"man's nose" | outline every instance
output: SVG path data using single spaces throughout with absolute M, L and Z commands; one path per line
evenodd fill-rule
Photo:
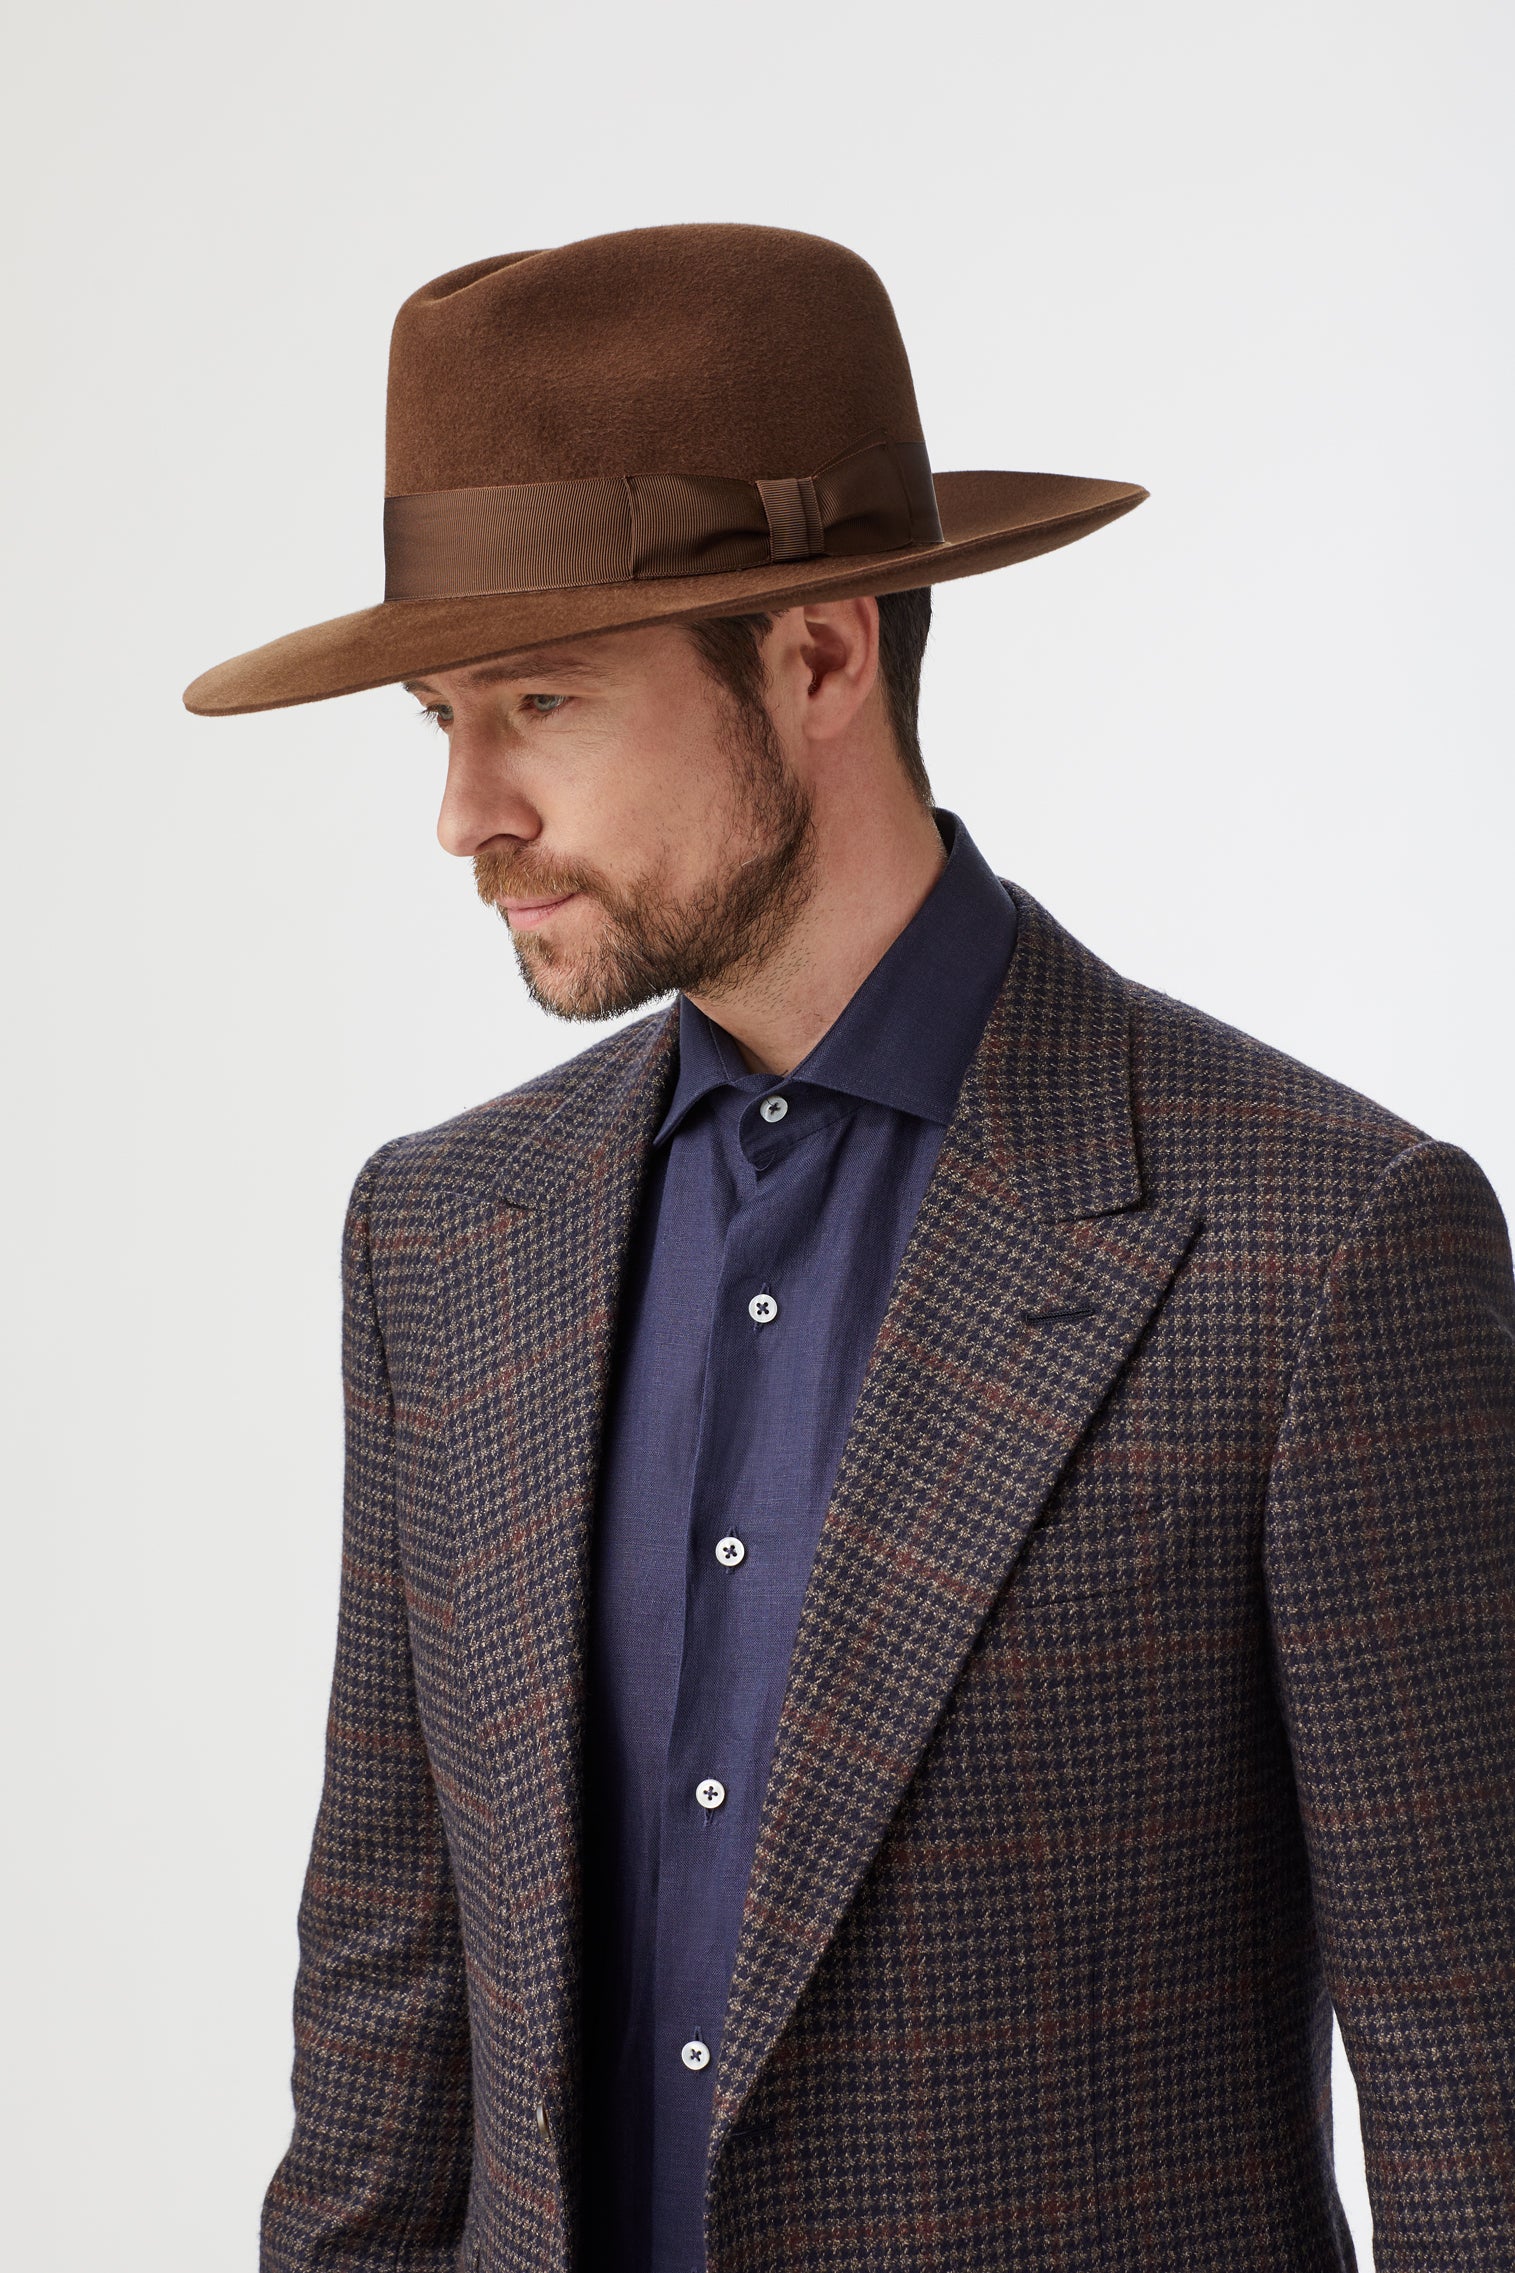
M 449 746 L 447 776 L 437 823 L 437 839 L 446 851 L 460 857 L 472 857 L 488 843 L 505 836 L 528 842 L 540 833 L 541 819 L 514 781 L 510 767 L 495 754 L 481 748 L 472 736 L 455 728 Z

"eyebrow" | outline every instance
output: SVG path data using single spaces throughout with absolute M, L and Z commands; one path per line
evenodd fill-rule
M 546 650 L 515 656 L 497 664 L 483 664 L 467 668 L 467 676 L 471 685 L 484 686 L 545 678 L 593 677 L 598 675 L 593 664 L 586 660 Z M 408 679 L 401 682 L 405 691 L 415 694 L 434 691 L 425 679 Z

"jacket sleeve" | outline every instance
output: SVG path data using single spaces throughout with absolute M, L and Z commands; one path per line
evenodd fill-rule
M 345 1416 L 344 1536 L 335 1667 L 327 1729 L 324 1785 L 299 1912 L 300 1957 L 294 1998 L 294 2137 L 266 2192 L 262 2222 L 261 2272 L 441 2273 L 453 2266 L 465 2216 L 471 2149 L 470 2053 L 457 1906 L 444 1834 L 417 1714 L 393 1500 L 393 1415 L 373 1287 L 369 1208 L 377 1155 L 354 1186 L 344 1233 L 343 1375 Z
M 1504 1218 L 1475 1162 L 1452 1146 L 1422 1141 L 1394 1158 L 1332 1262 L 1292 1383 L 1266 1505 L 1265 1579 L 1281 1699 L 1291 1744 L 1324 1969 L 1359 2095 L 1376 2273 L 1510 2273 L 1515 2266 L 1515 1290 Z

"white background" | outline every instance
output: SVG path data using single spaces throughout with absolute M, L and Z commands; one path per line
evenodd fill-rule
M 189 719 L 178 692 L 211 661 L 378 597 L 384 367 L 392 312 L 423 279 L 476 257 L 654 221 L 739 218 L 838 236 L 881 270 L 910 346 L 933 460 L 1137 479 L 1151 501 L 1088 542 L 940 593 L 923 707 L 934 784 L 990 856 L 1109 961 L 1328 1070 L 1473 1153 L 1515 1203 L 1509 681 L 1511 17 L 1491 0 L 1135 0 L 790 7 L 562 5 L 57 0 L 18 12 L 7 36 L 5 378 L 8 726 L 5 1382 L 19 1472 L 5 1538 L 11 2083 L 5 2254 L 29 2273 L 250 2273 L 260 2193 L 286 2141 L 295 1908 L 318 1791 L 339 1540 L 338 1240 L 346 1191 L 372 1147 L 512 1085 L 593 1039 L 528 1004 L 502 929 L 431 835 L 443 758 L 396 691 L 225 723 Z M 1339 2177 L 1366 2265 L 1368 2220 L 1350 2079 L 1337 2047 Z

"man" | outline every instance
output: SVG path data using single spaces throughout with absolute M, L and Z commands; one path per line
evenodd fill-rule
M 632 2273 L 1020 2269 L 1301 2273 L 1354 2263 L 1331 2169 L 1331 2003 L 1358 2080 L 1379 2273 L 1515 2266 L 1515 1292 L 1500 1209 L 1474 1163 L 1359 1096 L 1103 966 L 930 802 L 914 720 L 930 585 L 1082 537 L 1146 493 L 1065 476 L 931 474 L 894 317 L 876 277 L 842 247 L 782 231 L 694 226 L 631 232 L 458 270 L 401 309 L 391 359 L 385 603 L 221 665 L 185 697 L 213 714 L 404 681 L 447 737 L 441 836 L 503 915 L 534 999 L 569 1020 L 654 1008 L 539 1079 L 375 1154 L 356 1181 L 346 1233 L 347 1525 L 327 1775 L 301 1913 L 292 2140 L 264 2209 L 264 2267 Z

